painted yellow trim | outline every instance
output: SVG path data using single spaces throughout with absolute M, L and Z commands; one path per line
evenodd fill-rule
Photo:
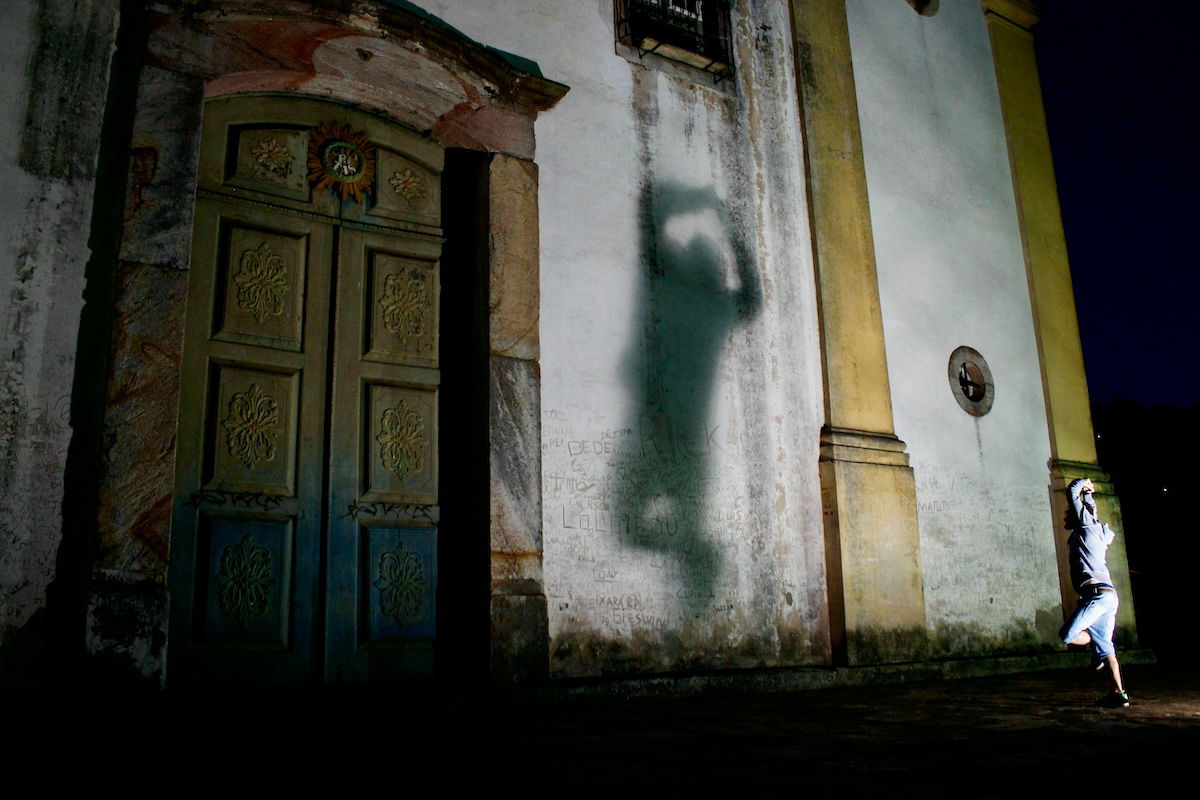
M 987 16 L 1007 138 L 1042 368 L 1053 459 L 1096 463 L 1096 450 L 1073 291 L 1040 86 L 1031 33 L 989 12 Z M 985 7 L 996 1 L 986 0 Z
M 826 418 L 821 439 L 820 465 L 826 558 L 826 576 L 832 659 L 837 664 L 863 664 L 912 660 L 920 656 L 927 643 L 915 483 L 903 442 L 895 436 L 866 177 L 848 29 L 844 0 L 793 0 L 791 6 L 801 122 L 804 134 L 809 206 L 818 294 Z
M 1068 534 L 1064 521 L 1068 505 L 1065 486 L 1076 477 L 1092 477 L 1102 488 L 1096 493 L 1103 517 L 1119 535 L 1109 550 L 1109 565 L 1120 599 L 1118 626 L 1123 635 L 1136 642 L 1136 629 L 1119 502 L 1098 463 L 1073 290 L 1033 42 L 1029 29 L 1037 20 L 1035 7 L 1026 0 L 982 0 L 989 31 L 1006 134 L 1038 343 L 1051 448 L 1050 489 L 1064 613 L 1070 614 L 1077 600 L 1067 569 Z
M 1030 0 L 981 0 L 986 11 L 1004 18 L 1025 29 L 1030 29 L 1038 22 L 1040 15 L 1037 5 Z
M 873 239 L 847 21 L 843 0 L 796 0 L 792 5 L 801 114 L 805 142 L 814 251 L 820 309 L 827 424 L 836 428 L 853 429 L 890 435 L 894 432 Z

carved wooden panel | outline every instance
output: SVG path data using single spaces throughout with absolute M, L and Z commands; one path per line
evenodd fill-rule
M 209 389 L 214 394 L 209 419 L 208 471 L 206 488 L 218 488 L 230 491 L 253 491 L 268 494 L 295 495 L 298 375 L 216 365 Z
M 430 673 L 436 614 L 438 336 L 441 148 L 415 134 L 343 104 L 284 97 L 218 98 L 206 103 L 183 359 L 171 563 L 172 609 L 170 674 L 192 680 L 273 681 L 348 681 Z
M 199 185 L 202 190 L 370 224 L 417 229 L 436 236 L 440 231 L 440 174 L 444 160 L 441 148 L 418 134 L 346 105 L 309 98 L 261 96 L 216 98 L 206 102 L 199 165 Z
M 365 439 L 363 449 L 367 456 L 364 497 L 396 503 L 411 502 L 429 502 L 436 497 L 436 392 L 374 384 L 367 384 L 365 388 L 366 409 L 364 431 Z
M 218 275 L 219 289 L 214 338 L 297 351 L 302 350 L 306 269 L 308 237 L 251 227 L 226 219 L 222 225 Z
M 333 227 L 325 222 L 258 205 L 200 197 L 197 202 L 180 391 L 175 501 L 171 534 L 171 679 L 201 681 L 301 681 L 311 674 L 322 527 L 328 313 Z
M 438 175 L 422 165 L 391 150 L 379 148 L 377 152 L 376 190 L 372 198 L 371 211 L 373 215 L 400 220 L 409 220 L 430 225 L 438 225 L 440 220 L 440 180 Z
M 327 664 L 335 679 L 358 680 L 380 675 L 429 672 L 432 648 L 418 643 L 431 635 L 435 617 L 431 593 L 418 609 L 416 590 L 398 594 L 400 587 L 435 575 L 433 526 L 438 518 L 437 351 L 437 265 L 441 242 L 431 237 L 344 229 L 340 240 L 330 465 L 331 507 L 350 511 L 330 521 L 329 547 L 331 561 L 350 566 L 329 570 Z
M 360 529 L 360 574 L 359 609 L 361 644 L 433 640 L 436 620 L 435 593 L 437 576 L 436 547 L 436 530 L 432 528 L 411 528 L 380 525 L 362 525 Z
M 437 366 L 439 286 L 436 262 L 407 258 L 378 250 L 368 250 L 368 292 L 365 305 L 368 322 L 365 358 L 380 362 Z
M 200 573 L 203 577 L 197 610 L 201 612 L 196 631 L 196 643 L 203 645 L 249 645 L 282 649 L 288 647 L 292 583 L 292 550 L 293 524 L 291 520 L 244 514 L 202 514 L 200 529 Z
M 239 126 L 230 128 L 227 180 L 229 184 L 301 201 L 309 200 L 309 191 L 307 157 L 309 142 L 309 131 L 278 127 Z

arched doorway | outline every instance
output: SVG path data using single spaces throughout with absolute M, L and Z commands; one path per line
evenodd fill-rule
M 339 681 L 426 675 L 432 671 L 436 618 L 438 487 L 438 320 L 442 147 L 378 117 L 337 103 L 283 96 L 242 96 L 208 101 L 203 125 L 181 386 L 170 582 L 172 590 L 170 671 L 174 680 Z
M 129 94 L 131 167 L 117 269 L 97 276 L 88 292 L 116 294 L 111 314 L 95 314 L 80 336 L 112 338 L 113 350 L 105 392 L 94 552 L 86 593 L 92 619 L 86 634 L 87 651 L 140 679 L 177 684 L 191 680 L 361 680 L 428 673 L 430 634 L 449 677 L 506 681 L 537 679 L 547 671 L 546 603 L 541 570 L 537 174 L 533 122 L 569 89 L 542 76 L 536 64 L 473 40 L 413 5 L 370 0 L 351 9 L 312 0 L 258 3 L 222 0 L 200 15 L 160 7 L 146 13 L 145 44 Z M 436 363 L 400 361 L 359 342 L 358 367 L 344 357 L 342 279 L 355 247 L 368 267 L 371 252 L 422 265 L 439 263 L 446 287 Z M 422 484 L 406 465 L 391 485 L 340 494 L 337 470 L 369 468 L 336 455 L 351 438 L 382 459 L 382 412 L 392 409 L 386 427 L 403 435 L 418 397 L 438 399 L 427 447 L 444 479 Z M 340 179 L 314 190 L 304 138 L 323 124 L 334 138 L 363 133 L 398 169 L 376 158 L 372 193 L 332 191 Z M 209 583 L 219 576 L 229 610 L 263 593 L 232 585 L 236 565 L 222 573 L 225 550 L 255 566 L 264 560 L 258 544 L 280 563 L 287 548 L 286 589 L 297 610 L 243 608 L 231 628 Z M 413 553 L 422 534 L 438 541 L 433 609 L 441 629 L 413 629 Z M 417 217 L 405 194 L 419 191 L 404 171 L 436 177 L 441 152 L 446 166 L 437 186 L 443 218 Z M 345 386 L 376 386 L 378 429 L 351 435 L 333 424 L 352 414 L 368 422 L 367 401 L 347 412 Z M 305 257 L 303 300 L 292 288 L 279 300 L 270 275 L 289 250 Z M 339 526 L 358 531 L 361 558 L 387 564 L 387 577 L 336 556 Z M 295 451 L 266 460 L 263 442 L 285 447 L 284 430 L 258 430 L 274 409 L 294 426 Z M 360 605 L 350 626 L 350 589 L 356 599 L 395 585 L 393 615 Z M 391 284 L 397 298 L 390 320 L 407 318 L 403 272 Z M 207 130 L 222 103 L 236 109 L 220 134 Z M 265 282 L 243 309 L 236 292 L 254 293 L 252 272 Z M 435 445 L 456 458 L 438 461 Z M 243 436 L 229 452 L 231 429 Z M 249 251 L 249 272 L 236 283 Z

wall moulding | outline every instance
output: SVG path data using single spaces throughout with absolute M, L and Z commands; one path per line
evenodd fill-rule
M 1028 0 L 980 0 L 986 12 L 1001 17 L 1018 26 L 1027 29 L 1031 28 L 1040 20 L 1040 14 L 1036 4 Z
M 147 63 L 204 80 L 206 97 L 255 92 L 301 93 L 338 100 L 381 113 L 443 145 L 532 157 L 534 116 L 554 105 L 569 88 L 543 76 L 535 62 L 485 46 L 408 3 L 299 0 L 232 0 L 228 2 L 166 3 L 151 13 Z

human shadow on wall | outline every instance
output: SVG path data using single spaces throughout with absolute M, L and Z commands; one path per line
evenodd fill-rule
M 733 331 L 756 315 L 761 304 L 759 278 L 752 255 L 712 186 L 697 188 L 666 180 L 644 182 L 639 199 L 641 271 L 639 322 L 625 365 L 625 380 L 634 395 L 628 424 L 629 444 L 614 463 L 613 527 L 625 544 L 664 556 L 655 561 L 680 583 L 677 596 L 693 610 L 709 604 L 722 566 L 721 552 L 713 540 L 708 487 L 720 448 L 710 410 L 723 352 Z

